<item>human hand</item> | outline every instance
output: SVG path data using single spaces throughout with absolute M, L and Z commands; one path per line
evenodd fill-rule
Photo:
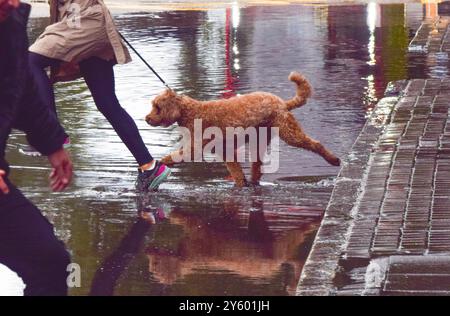
M 18 8 L 20 4 L 20 0 L 0 0 L 0 22 L 2 22 L 7 19 L 7 18 L 11 12 L 13 10 Z
M 49 161 L 53 169 L 50 175 L 50 186 L 54 192 L 59 192 L 64 190 L 69 184 L 72 178 L 73 172 L 73 166 L 70 158 L 68 154 L 64 149 L 61 149 L 56 152 L 48 156 Z
M 0 192 L 5 195 L 9 193 L 9 189 L 5 182 L 4 182 L 3 178 L 6 174 L 5 171 L 0 169 Z

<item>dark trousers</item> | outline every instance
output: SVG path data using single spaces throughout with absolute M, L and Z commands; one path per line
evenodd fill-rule
M 62 296 L 67 295 L 67 284 L 66 280 L 68 275 L 67 268 L 70 262 L 70 257 L 62 242 L 58 240 L 54 233 L 53 227 L 35 206 L 16 188 L 7 180 L 11 192 L 5 196 L 0 193 L 0 263 L 8 267 L 19 275 L 26 285 L 25 295 L 34 296 Z
M 92 57 L 79 63 L 82 74 L 88 87 L 92 94 L 95 103 L 98 109 L 110 123 L 120 138 L 130 151 L 140 166 L 148 163 L 153 160 L 139 133 L 138 129 L 134 121 L 131 117 L 121 106 L 115 94 L 115 83 L 113 67 L 113 63 L 96 57 Z M 53 59 L 34 53 L 30 53 L 30 65 L 33 76 L 38 86 L 41 96 L 46 104 L 56 113 L 55 99 L 52 85 L 46 73 L 45 68 L 58 65 L 60 61 Z

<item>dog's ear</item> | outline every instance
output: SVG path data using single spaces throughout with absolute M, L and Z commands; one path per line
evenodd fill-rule
M 172 124 L 178 120 L 181 115 L 180 109 L 178 105 L 177 103 L 173 104 L 169 107 L 165 107 L 164 112 L 165 112 L 164 115 L 167 120 Z
M 158 103 L 161 113 L 160 111 L 159 115 L 163 120 L 171 125 L 178 120 L 181 114 L 180 105 L 181 97 L 179 96 L 172 90 L 167 89 L 164 96 Z

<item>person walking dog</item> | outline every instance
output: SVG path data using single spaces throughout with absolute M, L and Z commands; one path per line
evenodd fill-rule
M 47 156 L 53 169 L 51 176 L 51 186 L 54 191 L 61 191 L 67 187 L 72 177 L 72 164 L 68 155 L 63 148 L 64 141 L 67 136 L 55 116 L 41 100 L 39 94 L 28 67 L 28 55 L 27 22 L 31 6 L 27 4 L 20 4 L 20 0 L 0 0 L 0 263 L 17 273 L 23 280 L 26 286 L 24 295 L 66 295 L 68 290 L 66 279 L 68 275 L 67 268 L 70 261 L 70 257 L 63 244 L 54 234 L 53 227 L 37 208 L 8 180 L 9 168 L 5 158 L 6 142 L 13 127 L 25 132 L 29 142 L 43 154 Z
M 122 41 L 109 11 L 102 0 L 50 0 L 51 23 L 30 48 L 30 64 L 33 75 L 38 84 L 41 95 L 48 107 L 56 114 L 55 98 L 52 84 L 59 81 L 69 81 L 83 76 L 92 94 L 95 103 L 99 111 L 105 116 L 121 139 L 130 151 L 139 165 L 137 181 L 137 190 L 157 189 L 170 174 L 170 169 L 158 161 L 154 160 L 145 145 L 134 121 L 128 113 L 121 107 L 115 93 L 115 84 L 113 66 L 117 64 L 124 64 L 131 61 L 130 54 Z M 44 69 L 51 67 L 51 74 L 50 79 Z

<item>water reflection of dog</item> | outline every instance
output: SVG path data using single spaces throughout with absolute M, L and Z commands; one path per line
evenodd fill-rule
M 234 199 L 225 199 L 222 205 L 204 205 L 205 211 L 187 211 L 176 207 L 163 209 L 163 213 L 170 213 L 163 222 L 155 210 L 148 212 L 152 221 L 157 217 L 161 224 L 152 230 L 150 243 L 146 248 L 146 252 L 149 259 L 149 269 L 155 279 L 166 285 L 171 285 L 185 277 L 203 271 L 224 271 L 252 281 L 266 283 L 270 280 L 278 279 L 285 290 L 290 294 L 294 293 L 300 275 L 302 262 L 298 257 L 298 250 L 312 230 L 317 220 L 311 220 L 299 224 L 291 220 L 289 214 L 279 214 L 263 209 L 264 205 L 259 201 L 252 201 L 250 210 Z
M 101 264 L 94 277 L 91 288 L 90 295 L 113 295 L 117 282 L 130 263 L 143 249 L 149 260 L 149 271 L 160 284 L 170 286 L 189 275 L 195 275 L 201 269 L 208 271 L 220 271 L 263 284 L 278 282 L 287 293 L 294 294 L 302 263 L 298 256 L 298 249 L 305 244 L 305 238 L 310 236 L 318 220 L 308 219 L 300 223 L 290 220 L 289 216 L 277 214 L 264 209 L 263 202 L 253 200 L 249 208 L 238 201 L 226 198 L 217 205 L 204 205 L 203 211 L 188 211 L 173 207 L 167 201 L 154 194 L 138 198 L 139 218 L 131 227 L 114 252 Z M 147 236 L 151 237 L 148 245 L 144 245 L 144 241 Z

